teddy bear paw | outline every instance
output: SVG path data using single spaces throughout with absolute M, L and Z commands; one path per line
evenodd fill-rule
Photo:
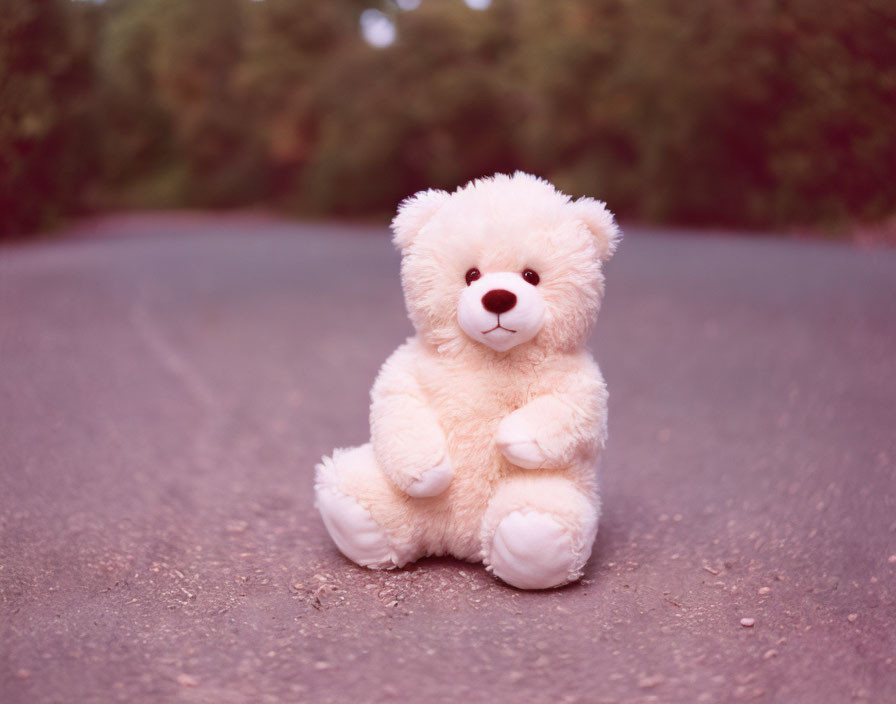
M 334 488 L 324 486 L 317 489 L 316 503 L 330 536 L 343 554 L 357 564 L 374 569 L 385 569 L 401 566 L 395 556 L 385 533 L 373 519 L 369 512 L 352 497 L 342 493 Z
M 538 469 L 545 466 L 547 458 L 534 436 L 534 428 L 529 428 L 525 418 L 517 413 L 513 413 L 502 420 L 499 425 L 496 437 L 497 446 L 506 459 L 514 465 L 526 469 Z
M 513 511 L 501 520 L 492 539 L 490 552 L 486 560 L 489 570 L 506 583 L 521 589 L 544 589 L 561 586 L 579 578 L 584 560 L 576 553 L 570 532 L 551 515 L 535 511 Z
M 423 498 L 432 497 L 440 494 L 447 488 L 453 477 L 453 470 L 447 455 L 433 467 L 422 472 L 421 476 L 407 487 L 406 493 L 412 497 L 417 498 Z

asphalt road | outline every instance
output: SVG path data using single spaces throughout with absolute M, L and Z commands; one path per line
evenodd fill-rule
M 593 558 L 581 584 L 548 593 L 523 593 L 501 585 L 479 566 L 432 558 L 402 571 L 379 573 L 360 569 L 339 556 L 312 507 L 312 466 L 324 451 L 367 440 L 368 390 L 380 363 L 410 331 L 399 292 L 398 263 L 382 228 L 289 224 L 260 216 L 120 216 L 82 225 L 59 239 L 0 247 L 0 699 L 4 702 L 344 702 L 429 701 L 626 702 L 896 702 L 896 254 L 827 243 L 630 230 L 608 269 L 608 296 L 592 343 L 610 387 L 610 442 L 602 474 L 605 511 Z

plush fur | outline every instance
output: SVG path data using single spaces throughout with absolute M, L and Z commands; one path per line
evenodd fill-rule
M 372 568 L 396 568 L 425 555 L 451 555 L 464 560 L 483 561 L 500 579 L 519 588 L 548 588 L 579 579 L 596 535 L 599 510 L 596 464 L 606 439 L 607 391 L 598 366 L 584 347 L 605 290 L 602 264 L 613 254 L 620 236 L 612 215 L 602 203 L 585 197 L 574 202 L 543 180 L 519 172 L 475 181 L 451 193 L 429 190 L 403 201 L 393 222 L 394 241 L 402 254 L 402 283 L 408 311 L 417 333 L 389 356 L 373 385 L 370 417 L 371 443 L 337 451 L 317 465 L 316 502 L 334 542 L 349 559 Z M 513 307 L 496 314 L 484 294 L 502 290 L 497 299 Z

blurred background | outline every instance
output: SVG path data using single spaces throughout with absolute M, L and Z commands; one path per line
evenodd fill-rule
M 896 204 L 896 4 L 889 0 L 700 0 L 326 0 L 0 0 L 0 235 L 19 236 L 56 225 L 63 216 L 123 208 L 266 208 L 306 216 L 387 217 L 401 198 L 426 186 L 452 188 L 474 177 L 518 168 L 542 175 L 572 194 L 596 194 L 624 218 L 645 222 L 763 229 L 805 227 L 844 233 L 859 223 L 891 223 Z

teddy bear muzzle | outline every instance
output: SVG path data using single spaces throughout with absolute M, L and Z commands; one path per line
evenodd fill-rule
M 526 282 L 520 274 L 515 272 L 495 272 L 481 275 L 461 292 L 458 304 L 457 316 L 460 327 L 467 336 L 498 352 L 503 352 L 533 339 L 544 325 L 546 307 L 544 301 L 534 286 Z

